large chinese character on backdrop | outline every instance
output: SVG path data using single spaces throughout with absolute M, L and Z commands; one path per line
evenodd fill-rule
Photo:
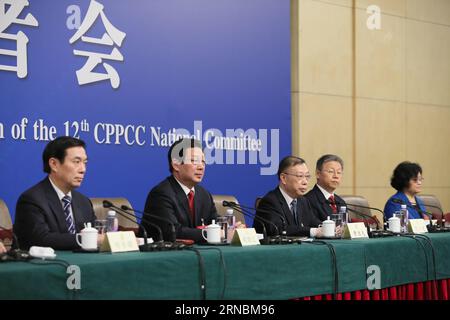
M 87 13 L 80 27 L 68 42 L 72 44 L 81 39 L 82 42 L 104 45 L 113 47 L 112 52 L 108 54 L 79 50 L 74 50 L 73 53 L 78 56 L 85 56 L 88 58 L 84 66 L 76 72 L 79 85 L 82 85 L 110 79 L 111 86 L 116 90 L 120 84 L 120 78 L 118 72 L 109 64 L 102 60 L 124 61 L 124 57 L 114 45 L 121 46 L 126 34 L 113 26 L 104 13 L 104 6 L 95 0 L 91 0 Z M 95 22 L 99 15 L 106 31 L 101 38 L 90 37 L 85 35 Z M 93 72 L 93 69 L 101 62 L 107 73 Z
M 24 78 L 28 75 L 27 56 L 27 46 L 29 39 L 21 30 L 16 34 L 5 33 L 4 31 L 12 24 L 18 24 L 28 26 L 38 26 L 38 22 L 32 14 L 28 13 L 24 19 L 20 19 L 19 16 L 22 12 L 30 3 L 26 0 L 0 0 L 0 39 L 11 40 L 16 42 L 16 50 L 5 49 L 0 47 L 0 55 L 11 56 L 16 57 L 16 65 L 0 65 L 0 70 L 15 72 L 19 78 Z

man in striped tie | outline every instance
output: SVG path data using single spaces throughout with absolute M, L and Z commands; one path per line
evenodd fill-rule
M 70 250 L 79 248 L 74 235 L 84 228 L 84 224 L 90 221 L 93 225 L 96 218 L 90 200 L 79 192 L 75 191 L 81 184 L 86 173 L 87 157 L 84 141 L 70 137 L 62 136 L 48 143 L 43 153 L 43 162 L 44 172 L 49 175 L 36 185 L 26 191 L 19 197 L 16 208 L 16 214 L 14 228 L 21 249 L 27 249 L 31 246 L 40 246 L 51 247 L 57 250 Z

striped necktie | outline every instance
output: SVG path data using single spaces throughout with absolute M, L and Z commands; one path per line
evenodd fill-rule
M 291 208 L 290 208 L 294 218 L 295 224 L 298 225 L 298 221 L 297 208 L 297 199 L 293 199 L 293 201 L 291 203 Z
M 63 202 L 63 206 L 65 217 L 66 224 L 68 228 L 69 233 L 74 234 L 76 233 L 76 231 L 72 215 L 71 214 L 71 197 L 66 195 L 67 196 L 64 196 L 62 200 Z

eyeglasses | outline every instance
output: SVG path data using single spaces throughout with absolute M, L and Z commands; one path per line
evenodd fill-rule
M 200 165 L 205 166 L 206 164 L 205 160 L 201 159 L 188 159 L 184 161 L 183 160 L 183 164 L 192 164 L 197 166 Z
M 424 178 L 422 177 L 420 178 L 412 178 L 411 180 L 416 183 L 420 182 L 421 184 L 424 180 Z
M 341 171 L 336 171 L 332 169 L 328 169 L 330 170 L 323 170 L 321 171 L 330 174 L 328 175 L 333 175 L 342 176 L 343 174 L 343 172 Z
M 301 180 L 305 180 L 309 181 L 311 179 L 311 175 L 307 174 L 308 175 L 300 175 L 284 172 L 282 173 L 284 174 L 294 176 Z

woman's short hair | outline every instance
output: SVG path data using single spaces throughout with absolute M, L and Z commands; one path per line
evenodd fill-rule
M 391 186 L 398 191 L 402 191 L 409 187 L 409 183 L 410 179 L 416 178 L 420 172 L 422 175 L 422 169 L 420 165 L 416 163 L 414 163 L 407 161 L 398 164 L 394 170 L 393 174 L 391 178 Z

